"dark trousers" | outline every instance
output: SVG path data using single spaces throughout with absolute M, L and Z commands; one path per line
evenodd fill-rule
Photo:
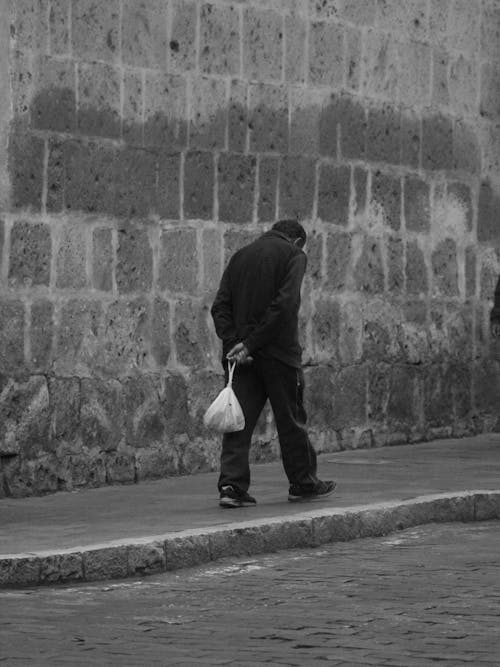
M 250 484 L 249 452 L 253 431 L 267 399 L 269 399 L 276 423 L 284 469 L 290 483 L 312 488 L 317 481 L 316 473 L 317 469 L 316 454 L 310 442 L 306 429 L 306 413 L 303 405 L 304 375 L 302 370 L 285 364 L 275 359 L 255 358 L 251 364 L 237 366 L 233 378 L 233 389 L 241 405 L 245 418 L 245 430 L 224 434 L 222 445 L 220 474 L 218 487 L 229 485 L 246 492 Z

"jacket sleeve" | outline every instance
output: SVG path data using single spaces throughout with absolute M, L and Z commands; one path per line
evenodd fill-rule
M 298 312 L 300 305 L 300 294 L 302 282 L 306 268 L 307 260 L 306 255 L 301 252 L 290 259 L 287 266 L 286 274 L 277 294 L 267 308 L 262 318 L 252 332 L 243 342 L 250 353 L 261 348 L 270 342 L 278 335 L 281 328 L 286 325 L 287 321 L 291 314 Z
M 494 305 L 490 313 L 490 322 L 500 323 L 500 278 L 499 276 L 497 283 L 494 294 Z
M 226 344 L 234 344 L 237 342 L 236 337 L 236 328 L 233 320 L 232 303 L 229 275 L 229 264 L 223 274 L 218 291 L 211 309 L 211 312 L 216 332 L 219 338 Z

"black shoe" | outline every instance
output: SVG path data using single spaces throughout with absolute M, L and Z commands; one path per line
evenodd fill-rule
M 220 492 L 219 506 L 226 508 L 230 508 L 250 506 L 256 506 L 256 499 L 251 496 L 247 493 L 234 488 L 235 487 L 229 485 L 227 486 L 223 486 Z
M 336 483 L 333 481 L 318 481 L 316 485 L 312 487 L 302 487 L 298 485 L 290 485 L 288 499 L 291 502 L 303 502 L 318 499 L 329 496 L 333 492 L 336 487 Z

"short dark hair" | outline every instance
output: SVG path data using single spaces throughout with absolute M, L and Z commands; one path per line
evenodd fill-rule
M 301 247 L 305 244 L 306 240 L 306 234 L 305 230 L 302 225 L 293 219 L 284 219 L 275 223 L 272 228 L 273 229 L 282 233 L 293 240 L 297 239 L 301 239 Z

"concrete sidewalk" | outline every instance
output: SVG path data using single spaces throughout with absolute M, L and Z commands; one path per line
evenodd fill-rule
M 251 493 L 259 500 L 257 507 L 225 510 L 218 507 L 217 473 L 210 473 L 124 486 L 107 487 L 34 498 L 0 500 L 0 585 L 33 585 L 137 576 L 199 564 L 224 557 L 248 555 L 285 548 L 316 546 L 328 542 L 374 536 L 433 521 L 464 521 L 500 518 L 500 434 L 486 434 L 472 438 L 326 454 L 319 457 L 320 478 L 338 480 L 338 489 L 332 497 L 312 503 L 294 504 L 287 502 L 287 483 L 280 463 L 254 465 Z

